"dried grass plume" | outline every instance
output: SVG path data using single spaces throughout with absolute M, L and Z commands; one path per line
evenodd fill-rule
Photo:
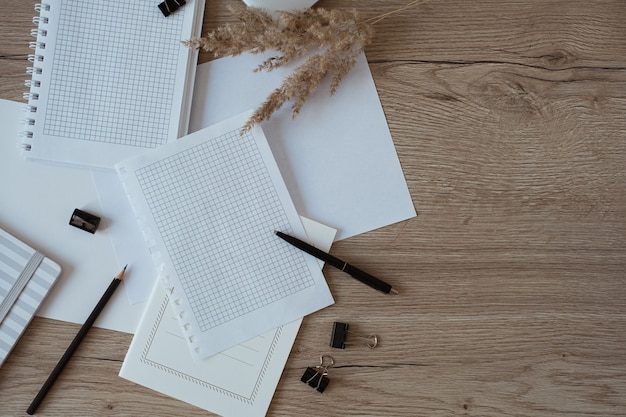
M 308 9 L 300 11 L 280 11 L 276 19 L 263 9 L 249 7 L 233 11 L 240 20 L 236 23 L 223 25 L 204 37 L 191 39 L 183 42 L 186 46 L 198 48 L 211 53 L 216 57 L 234 56 L 247 52 L 258 54 L 274 50 L 280 53 L 262 62 L 254 71 L 270 71 L 285 65 L 299 58 L 306 56 L 304 62 L 297 67 L 252 115 L 242 129 L 242 133 L 249 130 L 252 126 L 267 120 L 288 101 L 293 100 L 292 109 L 294 119 L 300 111 L 305 101 L 327 76 L 331 76 L 330 95 L 334 94 L 341 82 L 353 67 L 358 56 L 372 40 L 373 32 L 372 25 L 391 14 L 425 1 L 415 0 L 402 8 L 367 20 L 356 10 L 327 10 L 322 8 Z

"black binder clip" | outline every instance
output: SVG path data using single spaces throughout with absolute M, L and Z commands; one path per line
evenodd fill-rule
M 101 219 L 99 217 L 81 210 L 79 209 L 75 209 L 70 219 L 69 224 L 73 226 L 86 231 L 90 233 L 95 234 Z
M 316 389 L 318 392 L 323 393 L 329 383 L 328 372 L 328 368 L 334 364 L 334 359 L 329 356 L 320 356 L 320 364 L 314 368 L 308 367 L 307 368 L 301 378 L 302 382 L 307 384 L 311 387 Z
M 330 342 L 330 346 L 334 348 L 345 349 L 347 342 L 348 333 L 353 334 L 349 330 L 349 323 L 334 322 Z M 375 348 L 378 343 L 378 339 L 376 335 L 363 336 L 355 335 L 355 337 L 365 340 L 366 345 L 371 349 Z
M 165 17 L 169 16 L 172 13 L 177 10 L 181 7 L 186 4 L 186 0 L 165 0 L 157 6 L 159 7 L 159 8 Z

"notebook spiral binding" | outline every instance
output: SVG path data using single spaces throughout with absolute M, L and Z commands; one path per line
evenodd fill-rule
M 40 15 L 33 17 L 32 21 L 38 28 L 31 29 L 30 33 L 36 40 L 29 43 L 29 47 L 34 50 L 34 54 L 28 54 L 28 61 L 34 65 L 27 68 L 26 73 L 31 77 L 25 81 L 25 86 L 29 88 L 29 92 L 23 93 L 23 99 L 28 102 L 23 109 L 27 113 L 27 117 L 22 121 L 25 128 L 20 134 L 22 141 L 17 145 L 24 151 L 30 151 L 32 147 L 33 131 L 35 124 L 35 115 L 40 94 L 41 88 L 41 76 L 43 73 L 43 69 L 40 65 L 43 63 L 45 54 L 47 30 L 46 26 L 49 22 L 50 5 L 45 3 L 35 4 L 34 10 Z

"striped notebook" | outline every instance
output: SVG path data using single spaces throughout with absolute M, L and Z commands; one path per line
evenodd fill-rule
M 37 310 L 60 274 L 61 270 L 60 266 L 39 252 L 30 247 L 0 228 L 0 367 L 4 362 L 6 358 L 34 316 Z

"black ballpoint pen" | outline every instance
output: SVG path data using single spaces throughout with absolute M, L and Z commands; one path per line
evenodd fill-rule
M 342 271 L 346 272 L 354 278 L 369 286 L 386 294 L 392 293 L 397 294 L 399 293 L 393 289 L 391 285 L 344 261 L 317 248 L 297 238 L 279 231 L 275 231 L 276 235 L 294 246 Z

